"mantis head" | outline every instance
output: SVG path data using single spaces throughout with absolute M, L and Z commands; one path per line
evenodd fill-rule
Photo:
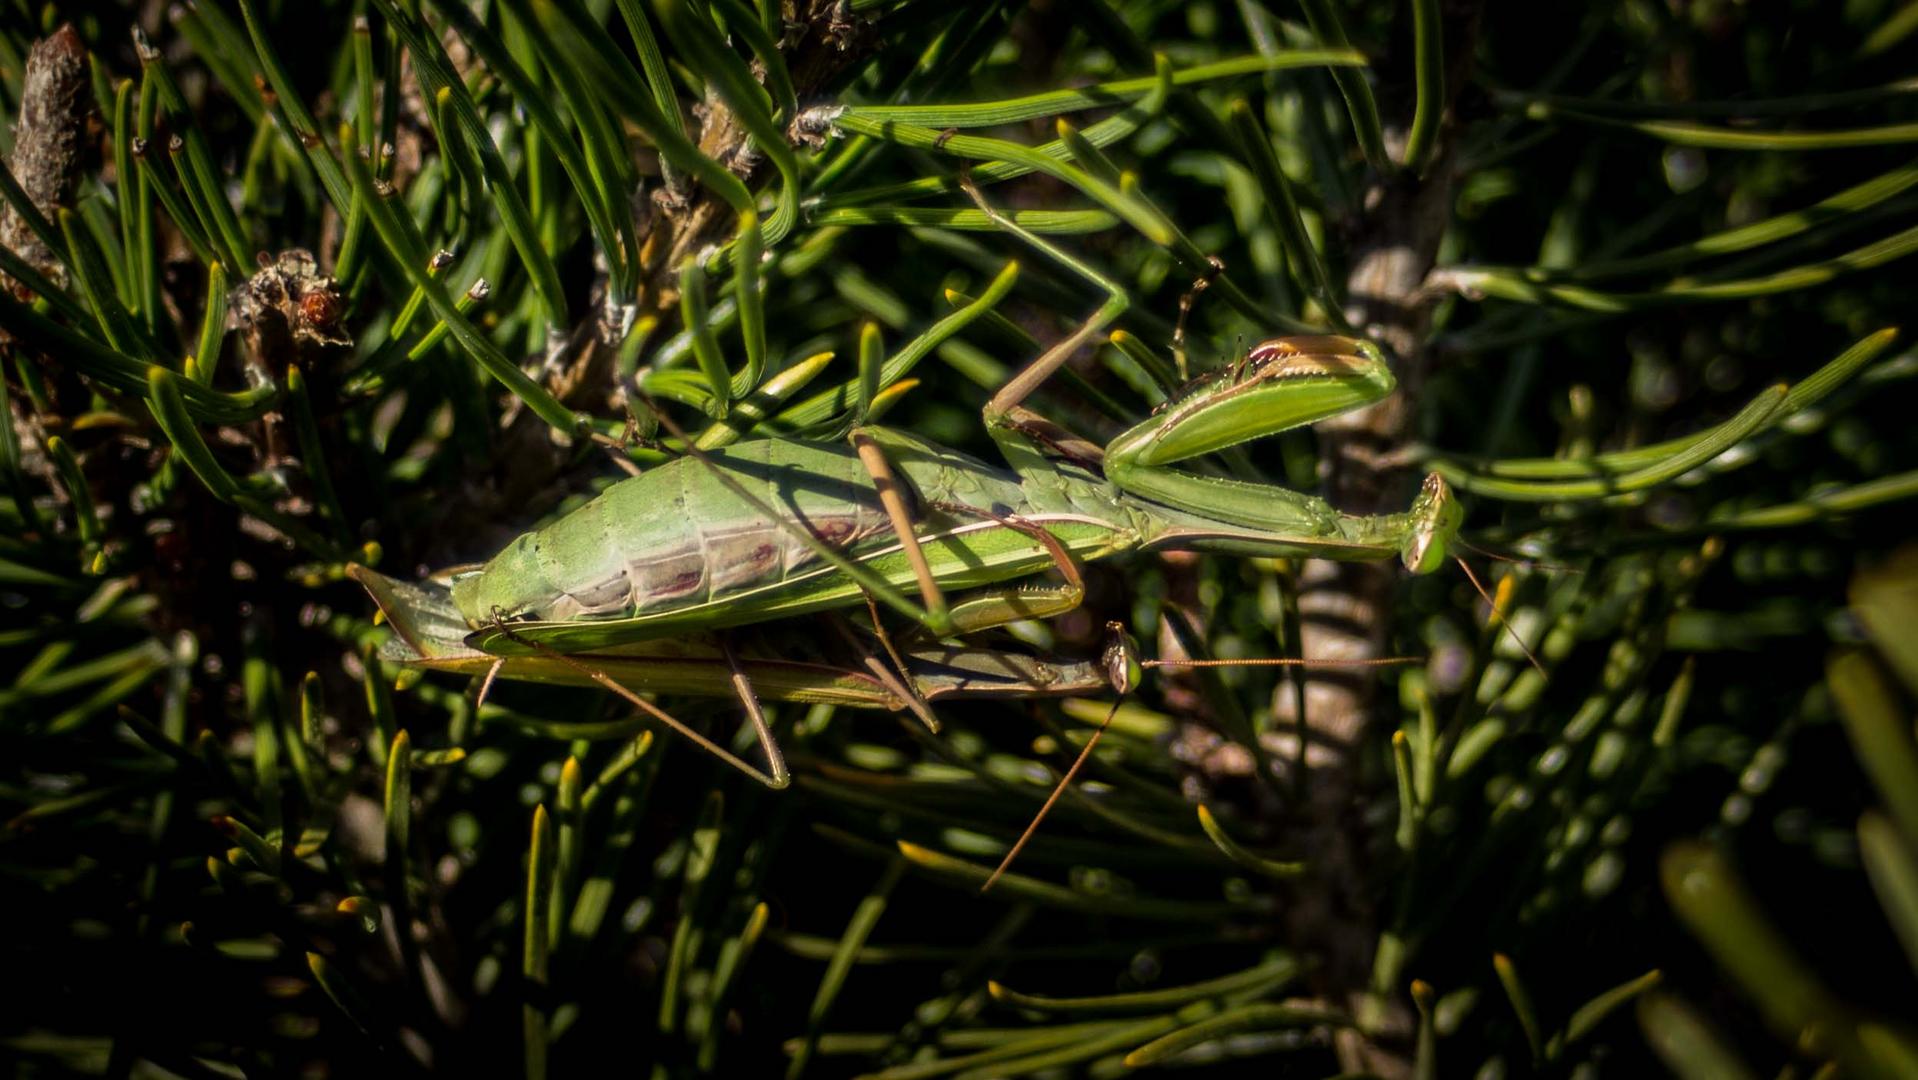
M 470 625 L 477 625 L 476 613 L 484 611 L 479 597 L 480 587 L 483 575 L 479 569 L 456 575 L 451 582 L 451 594 L 455 606 Z
M 554 589 L 547 583 L 533 534 L 525 534 L 516 539 L 481 568 L 454 576 L 450 584 L 452 601 L 469 626 L 477 628 L 495 621 L 503 615 L 509 619 L 533 609 L 535 598 L 554 596 Z
M 1432 572 L 1442 565 L 1463 521 L 1463 508 L 1445 480 L 1435 472 L 1426 477 L 1410 512 L 1411 524 L 1401 548 L 1401 559 L 1407 570 L 1417 575 Z
M 1131 636 L 1122 622 L 1108 621 L 1105 626 L 1106 640 L 1101 659 L 1109 684 L 1121 698 L 1142 681 L 1144 672 L 1137 641 Z

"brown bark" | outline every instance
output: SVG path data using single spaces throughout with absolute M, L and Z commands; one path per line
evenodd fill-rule
M 1313 744 L 1329 751 L 1310 771 L 1303 812 L 1311 862 L 1320 872 L 1295 913 L 1322 954 L 1322 977 L 1373 1030 L 1341 1032 L 1341 1066 L 1389 1078 L 1409 1075 L 1409 1063 L 1395 1047 L 1411 1033 L 1411 1018 L 1403 1000 L 1373 998 L 1369 990 L 1381 919 L 1373 904 L 1375 882 L 1367 872 L 1359 760 L 1373 715 L 1375 681 L 1336 673 L 1308 677 L 1305 687 L 1306 724 Z M 1329 499 L 1348 512 L 1370 514 L 1402 509 L 1412 490 L 1390 455 L 1408 440 L 1416 395 L 1428 368 L 1423 343 L 1428 314 L 1410 301 L 1433 263 L 1451 197 L 1450 170 L 1442 159 L 1425 181 L 1388 181 L 1367 195 L 1376 202 L 1366 245 L 1360 248 L 1347 284 L 1359 325 L 1398 359 L 1399 392 L 1382 403 L 1320 423 L 1321 472 Z M 1400 568 L 1395 561 L 1354 563 L 1317 560 L 1306 563 L 1298 580 L 1302 654 L 1316 659 L 1361 660 L 1387 656 Z
M 1307 858 L 1316 871 L 1310 887 L 1299 891 L 1291 917 L 1293 939 L 1314 947 L 1320 956 L 1319 987 L 1361 1019 L 1362 1030 L 1342 1030 L 1337 1045 L 1343 1068 L 1390 1078 L 1410 1075 L 1411 1012 L 1401 986 L 1375 996 L 1370 985 L 1382 921 L 1374 903 L 1378 885 L 1368 859 L 1360 766 L 1374 709 L 1375 682 L 1332 672 L 1309 674 L 1304 689 L 1306 724 L 1315 752 L 1300 816 Z M 1452 134 L 1449 122 L 1422 177 L 1404 173 L 1374 178 L 1365 194 L 1347 282 L 1348 318 L 1395 359 L 1399 392 L 1372 406 L 1318 424 L 1325 496 L 1346 512 L 1368 514 L 1403 510 L 1414 488 L 1396 459 L 1411 436 L 1416 404 L 1431 363 L 1425 344 L 1431 311 L 1421 292 L 1450 218 L 1453 197 Z M 1303 655 L 1321 659 L 1371 659 L 1388 655 L 1394 596 L 1401 571 L 1396 562 L 1360 563 L 1307 562 L 1298 581 Z M 1444 10 L 1448 105 L 1468 78 L 1480 11 L 1480 0 L 1454 0 Z M 1386 132 L 1394 156 L 1402 152 L 1403 126 Z M 1281 715 L 1294 713 L 1292 695 L 1282 691 L 1276 702 Z

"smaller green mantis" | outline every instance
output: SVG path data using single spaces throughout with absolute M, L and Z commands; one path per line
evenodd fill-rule
M 783 788 L 788 776 L 760 707 L 761 699 L 917 713 L 935 728 L 930 707 L 942 702 L 1098 694 L 1111 686 L 1107 672 L 1091 662 L 1041 657 L 1015 650 L 929 642 L 897 652 L 891 664 L 880 660 L 869 634 L 830 616 L 735 630 L 626 643 L 594 651 L 560 654 L 537 648 L 511 657 L 484 652 L 467 643 L 473 634 L 454 603 L 444 575 L 409 584 L 355 564 L 346 573 L 365 587 L 395 633 L 381 649 L 382 658 L 401 665 L 484 679 L 480 701 L 494 677 L 557 685 L 601 685 L 736 769 Z M 769 777 L 641 694 L 737 698 L 770 752 L 773 773 Z

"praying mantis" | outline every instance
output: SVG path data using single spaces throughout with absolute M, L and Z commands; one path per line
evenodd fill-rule
M 1414 574 L 1439 568 L 1461 524 L 1462 510 L 1443 478 L 1430 474 L 1407 512 L 1349 516 L 1313 496 L 1273 485 L 1202 475 L 1177 466 L 1203 454 L 1296 428 L 1384 398 L 1396 385 L 1385 357 L 1369 342 L 1336 334 L 1277 338 L 1253 347 L 1239 363 L 1195 380 L 1156 413 L 1099 448 L 1026 409 L 1025 399 L 1059 369 L 1080 341 L 1074 334 L 1003 385 L 984 408 L 985 423 L 1007 464 L 1002 468 L 897 430 L 856 425 L 847 444 L 766 438 L 687 455 L 615 484 L 587 505 L 514 541 L 481 567 L 413 586 L 353 567 L 399 635 L 394 654 L 406 663 L 472 674 L 603 685 L 769 787 L 784 787 L 790 776 L 756 702 L 760 696 L 926 711 L 923 703 L 946 696 L 1036 696 L 1128 688 L 1140 663 L 1118 628 L 1100 663 L 1060 662 L 948 642 L 1020 620 L 1053 617 L 1077 607 L 1084 593 L 1078 562 L 1150 551 L 1204 551 L 1259 556 L 1401 561 Z M 737 694 L 755 726 L 768 769 L 751 766 L 632 691 Z M 839 624 L 855 655 L 851 662 L 806 659 L 821 651 L 790 636 L 794 621 L 862 604 L 872 605 L 873 650 Z M 887 635 L 874 600 L 907 616 L 905 631 Z M 1010 585 L 1050 570 L 1061 583 Z

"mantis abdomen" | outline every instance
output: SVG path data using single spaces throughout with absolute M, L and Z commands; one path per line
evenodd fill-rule
M 830 546 L 844 550 L 889 530 L 888 520 L 856 455 L 846 446 L 767 439 L 748 442 L 709 454 L 710 465 L 685 457 L 616 484 L 582 508 L 541 529 L 521 535 L 478 571 L 454 580 L 453 597 L 462 615 L 475 627 L 498 618 L 549 621 L 626 618 L 721 602 L 730 594 L 776 584 L 820 559 L 799 536 L 715 478 L 713 470 L 722 470 L 762 504 Z

